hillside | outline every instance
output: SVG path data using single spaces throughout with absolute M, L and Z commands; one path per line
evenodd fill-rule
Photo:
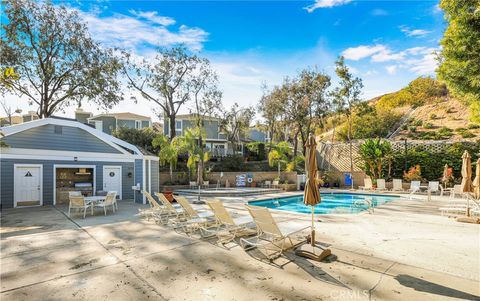
M 470 120 L 471 113 L 468 106 L 451 96 L 445 85 L 430 77 L 420 77 L 411 82 L 408 86 L 396 92 L 376 97 L 359 105 L 354 111 L 353 118 L 353 139 L 363 139 L 376 137 L 389 138 L 396 140 L 406 139 L 411 140 L 451 140 L 455 141 L 464 140 L 477 141 L 480 137 L 480 124 L 474 123 Z M 319 139 L 325 141 L 346 141 L 347 124 L 345 115 L 332 115 L 327 119 L 325 129 L 317 132 Z
M 395 140 L 403 139 L 426 140 L 442 140 L 446 139 L 455 141 L 462 140 L 475 140 L 480 138 L 480 125 L 474 124 L 469 121 L 469 117 L 470 113 L 468 107 L 463 104 L 459 101 L 455 99 L 450 99 L 446 98 L 445 100 L 424 105 L 416 108 L 410 116 L 405 124 L 400 128 L 398 133 L 392 137 Z

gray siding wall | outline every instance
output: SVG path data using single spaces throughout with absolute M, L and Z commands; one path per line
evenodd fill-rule
M 116 128 L 116 121 L 115 117 L 107 116 L 100 116 L 96 117 L 89 120 L 101 120 L 102 122 L 103 132 L 107 133 L 108 134 L 112 134 L 113 130 L 117 129 Z
M 218 135 L 219 131 L 219 125 L 218 121 L 205 121 L 204 126 L 204 127 L 206 131 L 207 139 L 219 139 Z
M 140 159 L 136 159 L 135 162 L 135 173 L 134 178 L 135 180 L 133 185 L 132 186 L 138 184 L 136 183 L 140 183 L 140 187 L 142 191 L 144 189 L 142 182 L 143 180 L 143 170 L 142 161 L 144 161 Z M 144 202 L 143 201 L 143 196 L 141 192 L 141 191 L 135 191 L 135 195 L 134 196 L 135 202 L 140 203 Z
M 254 141 L 261 142 L 265 142 L 266 136 L 266 134 L 265 133 L 255 129 L 251 129 L 249 133 L 249 138 L 253 140 Z
M 151 168 L 151 183 L 152 181 L 151 187 L 152 193 L 156 192 L 160 192 L 159 187 L 159 162 L 157 161 L 153 161 L 152 159 Z
M 96 162 L 84 161 L 80 162 L 68 161 L 37 160 L 15 159 L 0 159 L 0 203 L 3 208 L 10 208 L 14 206 L 14 164 L 43 164 L 43 205 L 52 205 L 53 203 L 54 188 L 53 169 L 55 164 L 74 165 L 96 165 L 96 190 L 103 190 L 103 166 L 111 165 L 122 166 L 122 196 L 124 200 L 134 198 L 134 194 L 131 188 L 134 184 L 134 179 L 136 172 L 133 162 Z M 132 175 L 132 177 L 127 176 L 130 171 Z
M 133 120 L 124 120 L 118 119 L 117 122 L 117 124 L 119 128 L 123 127 L 128 128 L 135 128 L 135 121 Z
M 2 138 L 3 141 L 12 148 L 44 149 L 47 150 L 73 151 L 90 152 L 115 153 L 121 153 L 121 152 L 84 130 L 76 127 L 61 126 L 61 134 L 55 133 L 55 126 L 50 124 L 30 129 Z

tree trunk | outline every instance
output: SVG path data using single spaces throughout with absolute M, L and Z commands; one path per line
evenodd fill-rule
M 278 177 L 280 180 L 281 170 L 281 164 L 279 160 L 278 165 Z
M 168 116 L 169 120 L 170 135 L 169 136 L 170 141 L 174 139 L 176 135 L 176 125 L 175 127 L 176 116 L 173 114 Z
M 198 167 L 197 182 L 198 185 L 202 185 L 203 183 L 203 171 L 204 163 L 203 159 L 204 159 L 203 143 L 201 135 L 201 133 L 198 138 L 198 145 L 201 151 L 200 152 Z
M 352 190 L 354 188 L 353 177 L 353 145 L 351 137 L 352 132 L 352 128 L 351 113 L 348 118 L 349 127 L 348 130 L 348 137 L 349 143 L 350 161 L 350 171 L 352 180 L 351 182 L 351 186 Z
M 170 179 L 173 184 L 173 164 L 174 163 L 170 162 L 169 167 Z
M 293 157 L 295 158 L 297 156 L 298 146 L 298 138 L 299 130 L 297 130 L 294 136 L 294 148 Z

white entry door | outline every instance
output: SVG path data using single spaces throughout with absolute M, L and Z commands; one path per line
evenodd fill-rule
M 106 191 L 116 191 L 119 198 L 122 199 L 122 170 L 121 166 L 104 166 L 103 169 L 103 190 Z
M 29 166 L 19 165 L 15 166 L 14 179 L 14 207 L 21 206 L 38 206 L 43 204 L 42 199 L 42 165 L 35 165 Z

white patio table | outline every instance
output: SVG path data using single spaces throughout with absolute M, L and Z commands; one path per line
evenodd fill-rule
M 94 203 L 101 202 L 99 201 L 104 201 L 106 198 L 106 196 L 88 196 L 90 197 L 85 197 L 84 199 L 87 204 L 91 204 L 91 215 L 95 214 L 94 213 Z

